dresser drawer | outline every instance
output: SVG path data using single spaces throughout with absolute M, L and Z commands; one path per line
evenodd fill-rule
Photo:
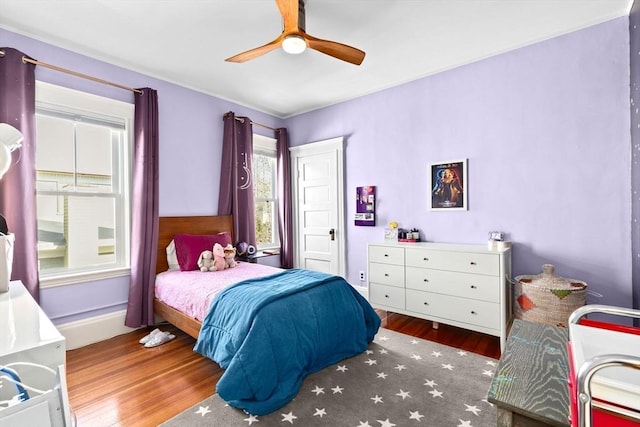
M 433 316 L 479 326 L 492 329 L 500 329 L 500 305 L 483 301 L 474 300 L 446 295 L 407 289 L 406 294 L 406 309 L 410 311 L 428 316 Z
M 380 305 L 402 309 L 405 307 L 405 293 L 403 288 L 376 284 L 369 284 L 369 301 L 373 306 Z
M 463 297 L 497 303 L 499 302 L 501 286 L 503 286 L 499 277 L 447 271 L 412 267 L 406 267 L 405 272 L 405 278 L 406 288 Z
M 368 251 L 368 261 L 370 262 L 390 264 L 397 265 L 404 265 L 405 260 L 404 249 L 398 247 L 376 246 L 369 246 Z
M 462 272 L 474 274 L 492 275 L 497 276 L 500 268 L 498 255 L 487 253 L 460 252 L 415 248 L 406 248 L 405 254 L 407 266 Z
M 404 288 L 404 275 L 405 271 L 404 267 L 400 265 L 396 265 L 376 263 L 369 263 L 369 281 L 376 283 L 389 285 Z

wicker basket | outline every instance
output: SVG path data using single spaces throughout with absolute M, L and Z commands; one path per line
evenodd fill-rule
M 516 318 L 533 322 L 543 323 L 558 326 L 567 327 L 569 315 L 576 309 L 586 304 L 587 284 L 582 281 L 564 278 L 554 275 L 554 265 L 546 264 L 542 266 L 543 272 L 537 275 L 527 276 L 516 276 L 514 283 L 514 314 Z

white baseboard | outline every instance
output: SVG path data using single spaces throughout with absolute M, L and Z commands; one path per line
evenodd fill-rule
M 59 332 L 66 338 L 66 350 L 70 350 L 82 347 L 97 342 L 111 338 L 115 336 L 127 333 L 135 330 L 135 328 L 130 328 L 124 325 L 126 313 L 126 310 L 116 312 L 68 323 L 57 325 Z
M 364 298 L 368 300 L 368 288 L 366 287 L 360 286 L 356 286 L 352 284 L 351 286 L 361 294 Z

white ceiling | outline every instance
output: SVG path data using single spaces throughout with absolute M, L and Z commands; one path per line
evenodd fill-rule
M 281 32 L 281 19 L 275 2 L 270 0 L 0 0 L 0 27 L 133 70 L 225 99 L 283 118 L 360 96 L 615 18 L 627 15 L 634 0 L 306 0 L 306 29 L 309 34 L 353 46 L 367 52 L 363 65 L 356 66 L 310 50 L 298 55 L 289 55 L 279 50 L 242 64 L 224 62 L 225 58 L 271 41 Z M 49 57 L 45 61 L 64 67 Z

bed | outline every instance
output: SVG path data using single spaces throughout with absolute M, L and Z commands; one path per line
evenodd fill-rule
M 169 271 L 165 247 L 181 233 L 209 235 L 232 230 L 232 216 L 203 216 L 199 217 L 160 217 L 155 307 L 156 314 L 197 339 L 194 350 L 216 361 L 225 371 L 217 384 L 216 391 L 227 403 L 255 415 L 267 414 L 281 407 L 295 397 L 304 378 L 309 374 L 362 352 L 374 337 L 380 325 L 380 319 L 368 302 L 341 277 L 300 269 L 284 270 L 252 263 L 241 262 L 234 268 L 220 272 L 180 271 Z M 173 281 L 178 291 L 168 292 L 165 288 L 167 281 Z M 196 289 L 205 293 L 195 298 Z

